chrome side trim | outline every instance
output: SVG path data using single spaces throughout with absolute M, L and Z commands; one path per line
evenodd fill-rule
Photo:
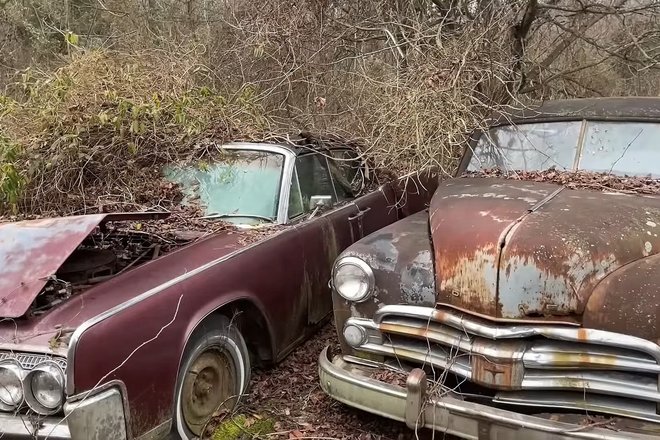
M 170 432 L 172 425 L 172 419 L 169 419 L 137 438 L 137 440 L 157 440 L 166 438 L 166 435 Z
M 67 375 L 66 392 L 68 396 L 75 392 L 74 380 L 75 362 L 75 353 L 77 345 L 83 333 L 95 325 L 114 315 L 159 293 L 175 285 L 201 273 L 225 261 L 251 249 L 263 242 L 255 242 L 245 247 L 182 274 L 137 296 L 117 305 L 98 315 L 87 320 L 76 329 L 72 335 L 68 346 L 67 355 Z M 269 240 L 287 231 L 285 230 L 275 232 L 264 240 Z

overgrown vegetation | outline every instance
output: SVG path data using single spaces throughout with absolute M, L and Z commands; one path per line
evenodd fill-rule
M 660 91 L 658 64 L 660 57 L 660 5 L 657 1 L 493 0 L 480 1 L 418 0 L 384 0 L 361 2 L 339 0 L 265 1 L 177 0 L 66 0 L 0 1 L 0 83 L 6 86 L 0 105 L 2 203 L 4 211 L 40 212 L 67 207 L 67 212 L 78 212 L 107 203 L 145 204 L 167 198 L 155 185 L 145 190 L 136 183 L 153 181 L 154 166 L 162 161 L 208 155 L 210 139 L 250 138 L 307 130 L 360 139 L 374 165 L 404 172 L 433 164 L 450 174 L 466 133 L 480 124 L 489 112 L 549 98 L 619 95 L 657 95 Z
M 14 209 L 18 206 L 27 213 L 62 212 L 84 212 L 87 207 L 111 204 L 138 205 L 169 202 L 173 192 L 160 179 L 160 167 L 165 163 L 212 156 L 219 152 L 212 140 L 221 143 L 235 138 L 248 139 L 272 132 L 271 122 L 248 86 L 232 96 L 223 95 L 206 83 L 204 67 L 195 64 L 195 57 L 173 56 L 159 52 L 147 51 L 129 55 L 96 51 L 72 55 L 69 63 L 51 73 L 28 70 L 22 75 L 20 100 L 7 102 L 0 126 L 7 135 L 0 139 L 2 166 L 1 182 L 6 206 Z

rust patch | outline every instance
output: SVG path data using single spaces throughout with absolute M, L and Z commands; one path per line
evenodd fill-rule
M 557 185 L 520 182 L 509 182 L 503 179 L 472 179 L 465 185 L 466 180 L 444 182 L 436 192 L 430 205 L 430 225 L 435 254 L 436 272 L 436 284 L 439 294 L 438 301 L 491 316 L 500 316 L 500 307 L 497 295 L 497 284 L 500 248 L 507 234 L 523 215 L 557 189 Z
M 470 178 L 446 183 L 440 186 L 431 203 L 431 229 L 435 255 L 438 302 L 475 313 L 500 319 L 533 319 L 554 320 L 562 316 L 579 320 L 594 289 L 607 275 L 631 262 L 660 253 L 660 237 L 656 229 L 660 221 L 660 197 L 631 195 L 567 189 L 557 193 L 558 184 L 492 178 Z
M 510 390 L 519 388 L 522 378 L 521 367 L 510 361 L 497 361 L 489 359 L 484 356 L 474 355 L 471 358 L 472 372 L 472 381 L 485 386 L 500 389 L 505 389 Z

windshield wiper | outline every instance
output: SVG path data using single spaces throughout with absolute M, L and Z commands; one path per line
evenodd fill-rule
M 200 218 L 205 219 L 210 219 L 233 218 L 238 218 L 243 217 L 248 218 L 252 218 L 264 220 L 272 223 L 275 221 L 271 218 L 265 216 L 250 214 L 232 214 L 224 213 L 226 214 L 220 213 L 211 213 Z

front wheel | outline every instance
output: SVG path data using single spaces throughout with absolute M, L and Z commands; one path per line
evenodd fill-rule
M 237 328 L 226 318 L 221 316 L 212 318 L 195 331 L 184 352 L 184 358 L 177 382 L 175 406 L 175 429 L 178 436 L 185 440 L 192 440 L 200 437 L 205 426 L 214 413 L 223 408 L 232 410 L 248 386 L 250 375 L 249 354 L 244 340 Z

